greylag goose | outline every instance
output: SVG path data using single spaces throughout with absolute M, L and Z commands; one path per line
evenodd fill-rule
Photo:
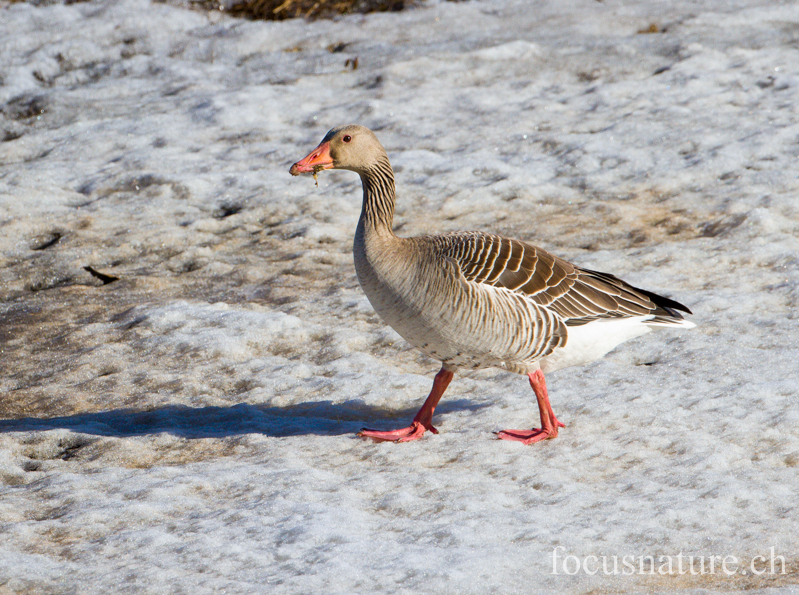
M 331 129 L 316 149 L 289 168 L 292 175 L 335 169 L 352 170 L 360 175 L 363 188 L 363 205 L 354 240 L 354 262 L 359 282 L 376 312 L 410 344 L 443 364 L 434 379 L 432 390 L 408 428 L 386 431 L 364 429 L 358 435 L 378 441 L 408 442 L 422 437 L 426 430 L 439 433 L 432 424 L 433 412 L 457 369 L 496 367 L 528 376 L 538 404 L 541 428 L 498 431 L 497 438 L 529 444 L 556 437 L 563 424 L 556 418 L 549 401 L 544 373 L 597 360 L 621 343 L 660 327 L 694 327 L 678 311 L 691 313 L 687 307 L 675 301 L 632 286 L 610 274 L 583 269 L 528 243 L 481 232 L 458 232 L 410 238 L 397 237 L 392 229 L 395 205 L 395 178 L 386 152 L 372 131 L 356 124 Z

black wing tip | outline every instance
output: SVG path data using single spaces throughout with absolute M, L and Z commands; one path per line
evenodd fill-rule
M 678 319 L 683 319 L 684 317 L 677 311 L 680 311 L 692 315 L 693 313 L 688 307 L 670 298 L 659 295 L 647 290 L 630 286 L 636 291 L 646 296 L 657 306 L 672 316 Z
M 585 269 L 580 269 L 584 271 L 605 279 L 614 281 L 632 289 L 637 292 L 642 294 L 649 298 L 654 304 L 671 316 L 678 319 L 685 319 L 678 311 L 693 315 L 693 313 L 688 307 L 670 298 L 633 286 L 613 275 L 596 271 Z

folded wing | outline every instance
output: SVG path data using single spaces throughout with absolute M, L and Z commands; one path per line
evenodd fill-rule
M 456 232 L 436 237 L 442 256 L 457 264 L 466 280 L 475 283 L 483 283 L 525 295 L 538 304 L 546 307 L 563 319 L 567 326 L 578 326 L 603 318 L 620 318 L 652 315 L 651 324 L 666 324 L 684 319 L 679 311 L 690 313 L 689 309 L 675 301 L 632 286 L 612 275 L 580 268 L 541 249 L 524 242 L 478 232 Z

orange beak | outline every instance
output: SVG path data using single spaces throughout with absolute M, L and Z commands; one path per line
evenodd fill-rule
M 330 142 L 323 142 L 307 156 L 301 160 L 293 164 L 290 169 L 290 175 L 298 175 L 301 173 L 315 173 L 322 170 L 334 168 L 333 158 L 330 155 Z

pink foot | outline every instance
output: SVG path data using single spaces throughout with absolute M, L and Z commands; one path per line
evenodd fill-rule
M 497 439 L 521 442 L 526 445 L 558 437 L 558 427 L 566 426 L 556 418 L 550 404 L 543 372 L 538 369 L 535 373 L 528 374 L 529 380 L 537 399 L 541 422 L 541 429 L 523 430 L 505 430 L 497 433 Z
M 421 438 L 427 430 L 437 435 L 438 431 L 432 424 L 432 419 L 434 411 L 440 399 L 453 377 L 453 372 L 442 368 L 435 377 L 431 392 L 409 427 L 392 431 L 381 431 L 365 429 L 358 433 L 358 437 L 369 438 L 376 441 L 407 442 Z
M 541 441 L 557 437 L 557 431 L 548 431 L 540 429 L 535 429 L 531 430 L 505 430 L 497 433 L 497 438 L 499 439 L 511 441 L 519 441 L 526 445 L 532 444 Z
M 422 437 L 428 428 L 432 433 L 437 434 L 438 430 L 431 425 L 427 428 L 419 422 L 415 421 L 409 427 L 392 431 L 381 431 L 365 429 L 357 434 L 359 437 L 368 438 L 378 442 L 388 441 L 395 442 L 407 442 L 416 440 Z

